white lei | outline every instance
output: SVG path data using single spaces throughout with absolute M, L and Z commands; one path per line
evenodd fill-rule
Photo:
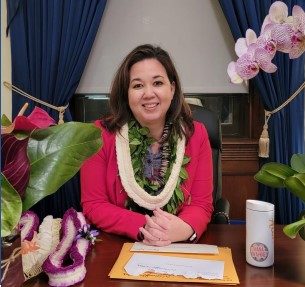
M 177 184 L 178 179 L 184 156 L 185 148 L 185 138 L 183 135 L 182 139 L 178 138 L 177 147 L 177 151 L 176 160 L 173 165 L 172 170 L 167 182 L 164 187 L 161 193 L 155 196 L 147 193 L 144 189 L 140 187 L 136 180 L 134 176 L 133 168 L 130 153 L 129 141 L 128 132 L 128 124 L 126 124 L 122 127 L 121 131 L 116 134 L 116 151 L 119 173 L 121 180 L 123 186 L 126 192 L 131 199 L 140 206 L 145 208 L 149 210 L 153 210 L 158 207 L 160 208 L 166 205 L 172 196 Z

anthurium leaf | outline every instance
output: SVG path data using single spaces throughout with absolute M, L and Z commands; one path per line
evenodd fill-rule
M 296 174 L 292 176 L 287 178 L 284 182 L 286 187 L 295 195 L 305 202 L 305 174 Z
M 6 127 L 11 125 L 12 123 L 9 119 L 4 113 L 1 118 L 1 126 L 2 126 Z
M 28 147 L 28 153 L 31 169 L 30 179 L 23 202 L 23 210 L 27 210 L 44 197 L 55 192 L 67 181 L 75 175 L 80 168 L 83 161 L 98 151 L 101 146 L 101 142 L 100 129 L 91 124 L 85 123 L 70 122 L 61 125 L 33 131 L 29 140 Z
M 29 181 L 30 173 L 30 165 L 29 160 L 27 155 L 27 151 L 28 137 L 22 140 L 18 140 L 14 135 L 9 134 L 5 134 L 1 136 L 2 143 L 1 150 L 1 154 L 3 158 L 3 168 L 2 173 L 22 198 L 24 194 Z
M 296 171 L 300 173 L 305 173 L 305 154 L 294 154 L 291 159 L 291 167 Z
M 8 181 L 2 173 L 1 174 L 1 230 L 1 237 L 4 237 L 10 235 L 12 231 L 17 225 L 21 216 L 22 208 L 22 204 L 21 199 L 18 193 Z
M 305 227 L 305 219 L 302 219 L 298 221 L 285 226 L 283 229 L 284 233 L 289 237 L 293 239 L 294 238 L 295 238 L 297 234 L 298 234 L 301 229 Z
M 259 172 L 255 174 L 254 178 L 259 182 L 272 187 L 284 187 L 284 180 L 288 177 L 293 175 L 297 172 L 291 168 L 287 165 L 279 163 L 272 163 L 274 162 L 270 163 L 264 164 Z

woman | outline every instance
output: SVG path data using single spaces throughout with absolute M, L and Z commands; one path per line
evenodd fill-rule
M 85 216 L 94 224 L 105 231 L 130 237 L 135 240 L 142 240 L 145 244 L 161 246 L 180 241 L 196 241 L 205 230 L 210 220 L 213 209 L 212 188 L 212 165 L 211 150 L 206 130 L 203 125 L 192 120 L 190 110 L 184 99 L 176 70 L 167 52 L 160 48 L 149 45 L 141 45 L 136 48 L 124 59 L 115 76 L 110 95 L 110 104 L 111 116 L 96 123 L 102 130 L 103 147 L 97 154 L 85 162 L 81 169 L 82 206 Z

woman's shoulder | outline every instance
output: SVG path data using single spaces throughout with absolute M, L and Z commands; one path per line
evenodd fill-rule
M 205 138 L 208 137 L 207 129 L 206 128 L 203 123 L 197 121 L 193 121 L 194 127 L 194 132 L 191 138 L 203 138 L 201 137 Z
M 102 120 L 97 120 L 94 122 L 95 126 L 96 126 L 101 129 L 102 135 L 103 140 L 107 140 L 107 141 L 111 140 L 110 141 L 115 139 L 115 132 L 112 132 L 108 130 L 106 126 Z

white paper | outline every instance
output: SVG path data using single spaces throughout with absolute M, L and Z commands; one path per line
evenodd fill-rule
M 145 244 L 139 242 L 135 242 L 132 247 L 130 251 L 139 252 L 152 252 L 179 253 L 200 254 L 219 254 L 219 251 L 217 246 L 215 245 L 199 244 L 183 244 L 181 243 L 171 244 L 167 246 L 161 247 L 145 245 Z
M 223 279 L 224 269 L 224 261 L 208 260 L 187 258 L 164 256 L 158 255 L 154 255 L 139 253 L 135 253 L 130 259 L 127 263 L 124 268 L 126 272 L 130 275 L 134 276 L 138 276 L 146 272 L 152 272 L 161 274 L 180 275 L 184 276 L 186 278 L 192 278 L 215 279 Z

